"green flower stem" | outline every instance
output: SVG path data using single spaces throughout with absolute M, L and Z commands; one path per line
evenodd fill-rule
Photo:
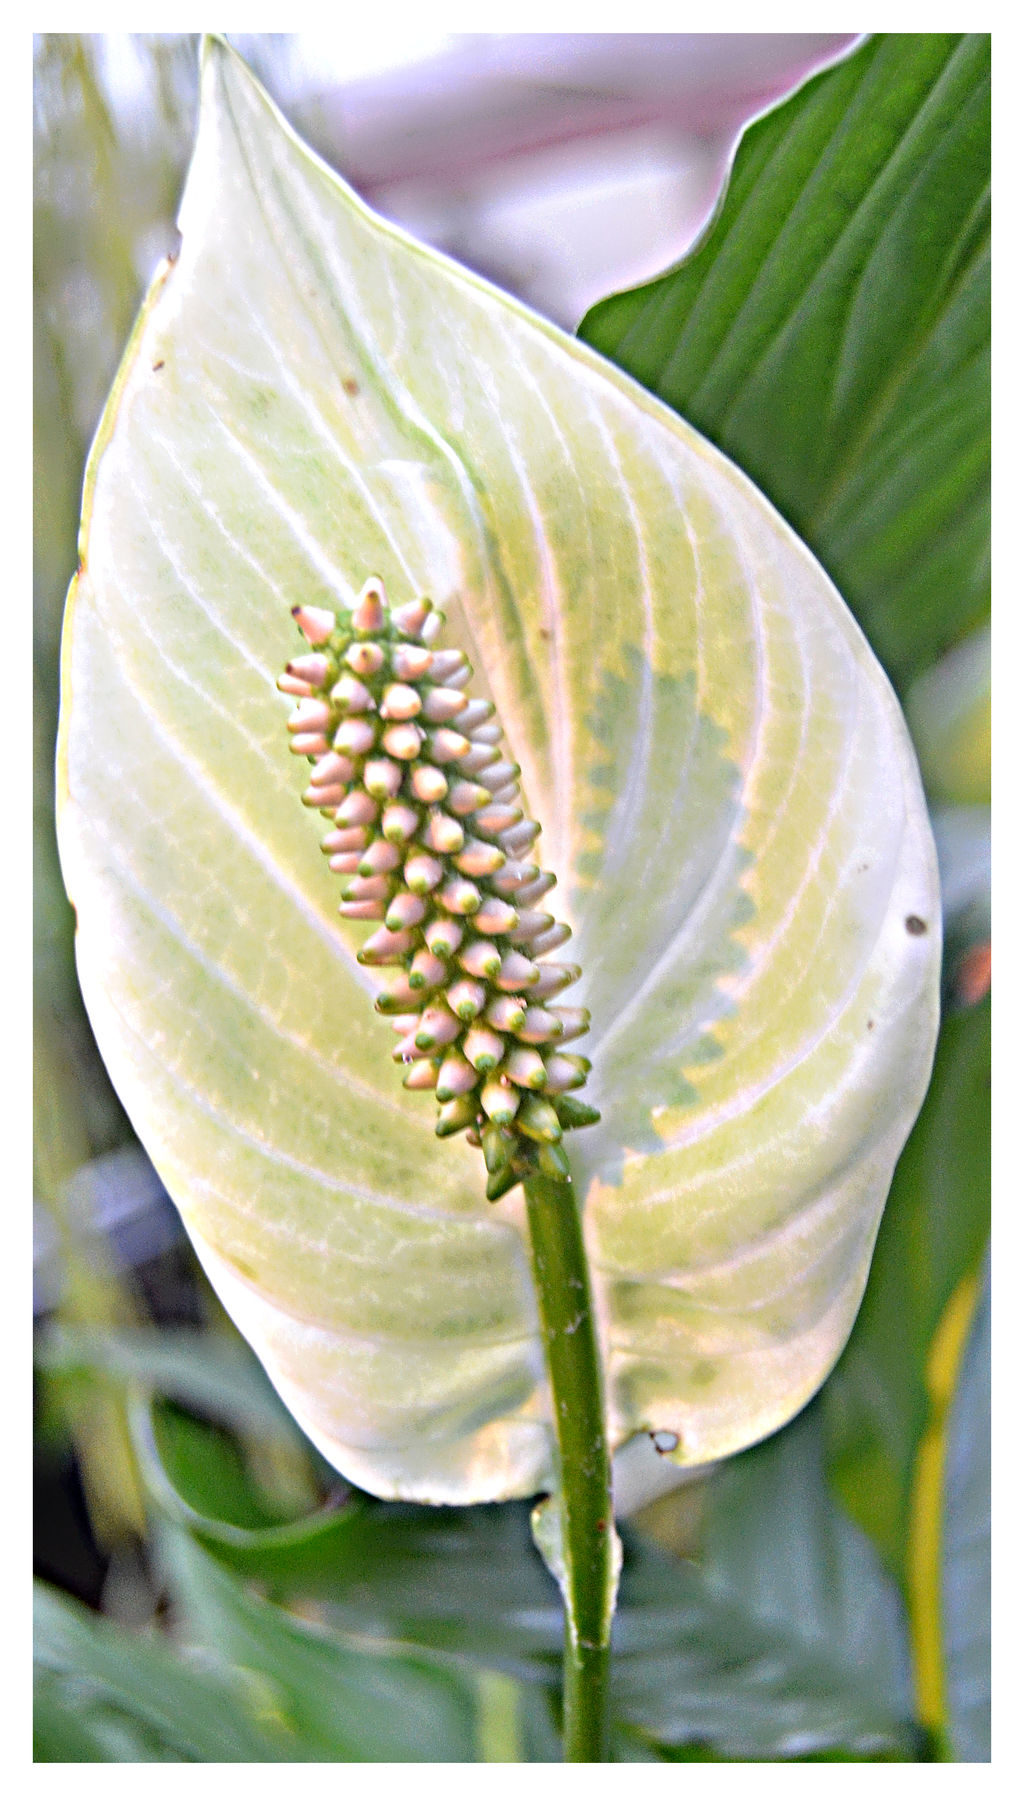
M 563 1704 L 564 1757 L 567 1762 L 605 1762 L 609 1758 L 608 1692 L 611 1624 L 617 1579 L 616 1542 L 612 1504 L 610 1459 L 604 1425 L 601 1366 L 580 1219 L 572 1184 L 539 1173 L 524 1180 L 536 1288 L 553 1397 L 559 1460 L 566 1622 Z

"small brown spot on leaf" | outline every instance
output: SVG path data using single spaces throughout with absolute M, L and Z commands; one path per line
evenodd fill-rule
M 165 367 L 165 359 L 160 359 L 153 363 L 153 372 L 157 372 L 161 370 Z
M 358 396 L 360 389 L 358 383 L 352 376 L 344 378 L 343 383 L 344 390 L 350 397 Z
M 927 931 L 927 924 L 923 919 L 918 916 L 911 914 L 906 917 L 905 922 L 905 926 L 908 934 L 918 936 L 925 934 Z
M 599 1519 L 595 1524 L 597 1532 L 604 1533 L 607 1529 L 607 1522 L 603 1519 Z
M 868 1031 L 872 1031 L 875 1025 L 874 1019 L 868 1019 L 866 1027 Z

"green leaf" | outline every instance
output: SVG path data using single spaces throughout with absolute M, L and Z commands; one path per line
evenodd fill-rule
M 852 1713 L 881 1701 L 892 1719 L 908 1720 L 913 1711 L 906 1618 L 898 1588 L 883 1569 L 871 1543 L 837 1506 L 825 1477 L 820 1401 L 776 1436 L 716 1470 L 708 1491 L 702 1562 L 712 1586 L 820 1654 L 823 1662 L 833 1661 L 835 1682 L 849 1681 Z
M 651 1669 L 649 1700 L 665 1710 L 656 1732 L 692 1744 L 703 1738 L 739 1757 L 757 1756 L 758 1749 L 786 1757 L 915 1757 L 920 1739 L 913 1723 L 906 1618 L 896 1587 L 882 1569 L 872 1546 L 835 1504 L 824 1477 L 820 1402 L 771 1440 L 716 1468 L 699 1487 L 698 1549 L 710 1613 L 725 1605 L 736 1614 L 734 1641 L 746 1652 L 760 1629 L 772 1640 L 773 1670 L 762 1665 L 761 1676 L 778 1679 L 774 1694 L 781 1706 L 773 1718 L 755 1708 L 747 1670 L 729 1690 L 743 1717 L 720 1717 L 715 1729 L 701 1732 L 713 1695 L 690 1680 Z M 693 1487 L 684 1487 L 637 1519 L 637 1527 L 671 1537 L 673 1509 L 692 1509 Z
M 961 1366 L 947 1432 L 942 1582 L 943 1642 L 946 1732 L 956 1762 L 988 1762 L 991 1756 L 991 1376 L 990 1370 L 991 1304 L 987 1267 L 986 1279 Z
M 293 1740 L 296 1758 L 334 1762 L 463 1762 L 474 1757 L 475 1703 L 471 1689 L 451 1671 L 371 1638 L 345 1638 L 324 1626 L 320 1617 L 290 1615 L 247 1588 L 182 1532 L 172 1529 L 161 1539 L 161 1560 L 187 1629 L 197 1645 L 218 1662 L 235 1668 L 261 1690 L 266 1709 Z
M 826 1401 L 831 1433 L 832 1467 L 840 1492 L 858 1523 L 880 1546 L 891 1568 L 904 1575 L 915 1458 L 929 1420 L 928 1358 L 938 1324 L 957 1286 L 978 1264 L 988 1238 L 990 1209 L 990 1006 L 987 1001 L 974 1008 L 950 1013 L 942 1026 L 932 1086 L 898 1167 L 881 1227 L 865 1299 L 849 1343 L 828 1386 Z
M 680 266 L 651 284 L 600 303 L 583 321 L 580 334 L 666 400 L 740 463 L 820 556 L 899 687 L 988 615 L 989 37 L 918 33 L 875 36 L 748 128 L 739 146 L 723 203 L 701 243 Z
M 356 1492 L 288 1524 L 269 1526 L 239 1520 L 237 1456 L 230 1442 L 163 1404 L 138 1423 L 137 1436 L 148 1489 L 162 1511 L 179 1529 L 186 1528 L 225 1566 L 283 1599 L 312 1598 L 324 1603 L 337 1626 L 361 1634 L 464 1654 L 498 1670 L 529 1671 L 539 1657 L 552 1681 L 557 1679 L 564 1623 L 555 1585 L 532 1548 L 526 1513 L 521 1508 L 475 1506 L 464 1512 L 378 1504 Z M 228 1513 L 223 1492 L 234 1488 L 236 1495 Z
M 706 1744 L 727 1757 L 800 1756 L 833 1749 L 908 1756 L 917 1738 L 908 1716 L 903 1645 L 905 1628 L 892 1592 L 861 1536 L 830 1506 L 821 1486 L 816 1430 L 802 1424 L 772 1451 L 745 1457 L 724 1482 L 706 1569 L 680 1563 L 629 1530 L 613 1662 L 613 1698 L 619 1758 Z M 315 1601 L 320 1619 L 338 1638 L 400 1643 L 557 1690 L 563 1621 L 555 1584 L 531 1549 L 528 1508 L 522 1504 L 449 1510 L 386 1505 L 355 1496 L 343 1507 L 276 1530 L 237 1528 L 195 1506 L 209 1497 L 205 1456 L 195 1454 L 192 1432 L 173 1411 L 160 1411 L 142 1457 L 150 1488 L 178 1530 L 185 1526 L 237 1578 L 256 1581 L 280 1602 Z M 772 1568 L 752 1580 L 741 1535 L 748 1529 Z M 793 1489 L 812 1472 L 818 1483 L 808 1506 L 796 1509 Z M 782 1489 L 789 1502 L 771 1506 Z
M 624 1577 L 613 1673 L 613 1700 L 621 1717 L 659 1743 L 675 1747 L 705 1744 L 729 1759 L 800 1758 L 838 1748 L 853 1756 L 913 1757 L 917 1732 L 888 1687 L 879 1689 L 836 1643 L 801 1637 L 791 1617 L 764 1620 L 743 1592 L 727 1598 L 696 1571 L 650 1547 Z
M 133 1762 L 244 1762 L 295 1757 L 284 1734 L 265 1733 L 258 1723 L 244 1686 L 218 1666 L 186 1664 L 164 1641 L 139 1636 L 87 1611 L 84 1606 L 40 1584 L 34 1595 L 35 1658 L 36 1760 L 52 1762 L 126 1761 Z
M 851 1327 L 893 1165 L 926 1084 L 935 1031 L 940 917 L 934 855 L 911 749 L 889 686 L 823 572 L 747 480 L 688 427 L 590 351 L 375 217 L 296 140 L 229 48 L 206 43 L 199 137 L 181 215 L 182 253 L 156 277 L 101 426 L 86 486 L 82 557 L 66 630 L 61 758 L 63 868 L 79 914 L 79 970 L 95 1030 L 119 1091 L 221 1297 L 312 1440 L 349 1478 L 381 1494 L 475 1503 L 551 1486 L 552 1435 L 519 1196 L 486 1205 L 479 1154 L 434 1138 L 430 1105 L 399 1087 L 357 950 L 364 931 L 335 919 L 336 896 L 302 806 L 275 677 L 294 647 L 293 604 L 343 601 L 378 574 L 395 601 L 430 592 L 498 709 L 583 967 L 601 1123 L 572 1143 L 602 1324 L 613 1444 L 649 1428 L 672 1432 L 689 1464 L 731 1452 L 783 1423 L 822 1382 Z

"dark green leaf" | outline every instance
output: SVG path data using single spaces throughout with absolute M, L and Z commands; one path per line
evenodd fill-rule
M 659 1743 L 678 1746 L 704 1744 L 727 1758 L 799 1758 L 840 1747 L 844 1756 L 911 1757 L 917 1740 L 914 1728 L 893 1703 L 891 1690 L 876 1690 L 858 1668 L 845 1662 L 842 1650 L 824 1650 L 821 1640 L 801 1640 L 791 1618 L 762 1621 L 740 1592 L 730 1601 L 694 1568 L 646 1547 L 623 1580 L 616 1655 L 613 1661 L 613 1696 L 620 1715 Z
M 713 1477 L 707 1503 L 703 1563 L 710 1582 L 733 1601 L 742 1601 L 750 1611 L 834 1663 L 836 1682 L 847 1681 L 863 1707 L 881 1699 L 893 1717 L 911 1715 L 913 1707 L 906 1619 L 898 1589 L 882 1567 L 870 1542 L 835 1503 L 825 1477 L 821 1404 L 816 1402 L 781 1433 L 722 1466 Z
M 154 1414 L 151 1433 L 138 1429 L 147 1483 L 166 1514 L 196 1535 L 221 1563 L 284 1598 L 312 1598 L 325 1603 L 337 1628 L 462 1655 L 494 1668 L 556 1679 L 561 1654 L 563 1622 L 557 1588 L 532 1547 L 526 1505 L 482 1505 L 453 1510 L 376 1502 L 353 1490 L 341 1508 L 331 1507 L 282 1527 L 244 1526 L 227 1515 L 219 1486 L 234 1490 L 239 1466 L 229 1442 L 163 1406 Z M 237 1490 L 231 1504 L 236 1517 L 241 1509 Z
M 35 1631 L 36 1759 L 51 1762 L 242 1762 L 296 1758 L 286 1736 L 263 1732 L 243 1684 L 214 1665 L 187 1665 L 162 1641 L 128 1632 L 42 1584 L 35 1591 Z
M 393 1650 L 376 1639 L 344 1638 L 315 1613 L 299 1619 L 252 1592 L 181 1530 L 169 1528 L 161 1542 L 161 1558 L 184 1625 L 207 1655 L 245 1675 L 262 1693 L 263 1707 L 296 1743 L 295 1757 L 314 1762 L 464 1762 L 474 1757 L 476 1702 L 470 1686 L 447 1668 L 421 1661 L 415 1654 Z
M 987 614 L 989 249 L 989 41 L 987 36 L 920 33 L 876 36 L 750 127 L 742 139 L 722 207 L 704 239 L 682 265 L 646 287 L 606 300 L 585 317 L 580 334 L 678 410 L 744 467 L 821 558 L 898 685 L 906 681 Z
M 784 1431 L 715 1470 L 703 1495 L 702 1547 L 704 1648 L 730 1656 L 721 1675 L 679 1675 L 696 1654 L 698 1636 L 680 1603 L 671 1652 L 679 1670 L 674 1677 L 653 1666 L 631 1709 L 661 1743 L 710 1744 L 729 1757 L 838 1755 L 911 1757 L 918 1743 L 913 1723 L 906 1622 L 897 1591 L 883 1571 L 869 1542 L 838 1509 L 827 1488 L 823 1466 L 820 1406 L 815 1404 Z M 679 1570 L 692 1581 L 695 1568 L 683 1565 Z
M 948 1014 L 942 1029 L 931 1087 L 923 1109 L 898 1166 L 879 1233 L 865 1298 L 849 1343 L 826 1389 L 834 1477 L 852 1515 L 882 1549 L 892 1569 L 902 1573 L 915 1455 L 929 1416 L 924 1369 L 935 1330 L 955 1287 L 979 1262 L 989 1231 L 990 1141 L 990 1004 Z
M 257 1530 L 291 1521 L 291 1514 L 269 1499 L 265 1490 L 255 1482 L 251 1465 L 234 1437 L 173 1410 L 164 1410 L 165 1424 L 161 1431 L 172 1472 L 187 1479 L 193 1502 L 204 1516 L 231 1529 Z
M 727 1576 L 728 1552 L 720 1543 L 708 1575 L 659 1551 L 637 1534 L 630 1536 L 615 1635 L 613 1686 L 620 1758 L 646 1757 L 697 1745 L 728 1757 L 799 1756 L 831 1749 L 907 1757 L 913 1745 L 897 1669 L 902 1626 L 863 1542 L 833 1516 L 816 1565 L 822 1579 L 830 1553 L 843 1572 L 839 1595 L 821 1592 L 811 1627 L 803 1629 L 783 1604 L 803 1602 L 809 1575 L 803 1515 L 788 1525 L 789 1503 L 765 1549 L 800 1562 L 786 1571 L 789 1588 L 766 1605 L 763 1593 Z M 201 1538 L 209 1555 L 244 1579 L 256 1579 L 278 1599 L 313 1599 L 340 1652 L 346 1642 L 398 1643 L 477 1668 L 488 1667 L 558 1690 L 562 1621 L 556 1588 L 531 1546 L 527 1505 L 426 1509 L 380 1503 L 353 1494 L 344 1507 L 280 1529 L 244 1530 L 195 1510 L 203 1489 L 180 1417 L 161 1411 L 144 1462 L 148 1479 L 167 1510 Z M 804 1475 L 805 1445 L 766 1481 L 754 1507 L 769 1501 L 768 1484 Z M 818 1630 L 841 1616 L 850 1638 L 825 1645 Z M 254 1653 L 241 1631 L 221 1642 L 218 1651 Z M 871 1627 L 892 1628 L 892 1643 L 865 1640 Z M 260 1627 L 273 1631 L 272 1604 L 260 1604 Z M 233 1606 L 242 1587 L 231 1580 Z
M 957 1762 L 988 1762 L 990 1758 L 991 1554 L 990 1502 L 991 1490 L 990 1296 L 987 1275 L 965 1352 L 948 1426 L 945 1495 L 942 1592 L 947 1730 L 952 1753 Z

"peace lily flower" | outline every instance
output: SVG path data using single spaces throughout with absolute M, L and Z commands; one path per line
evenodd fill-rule
M 827 576 L 751 483 L 687 425 L 588 349 L 374 216 L 300 143 L 225 44 L 204 50 L 200 133 L 181 212 L 182 250 L 155 277 L 91 455 L 65 649 L 60 836 L 86 1002 L 112 1077 L 218 1292 L 312 1440 L 354 1482 L 385 1496 L 460 1503 L 529 1495 L 556 1483 L 553 1416 L 529 1257 L 520 1166 L 565 1153 L 582 1208 L 612 1447 L 649 1435 L 681 1465 L 730 1454 L 782 1424 L 812 1395 L 840 1353 L 858 1306 L 892 1169 L 926 1087 L 937 1026 L 939 909 L 934 857 L 915 761 L 889 685 Z M 385 983 L 399 1035 L 404 1090 L 375 1004 Z M 565 924 L 580 975 L 564 1004 L 556 945 Z M 589 1018 L 587 1112 L 570 1102 L 586 1063 L 569 1047 Z M 315 850 L 309 810 L 328 814 L 327 863 Z M 290 759 L 278 680 L 296 702 Z M 435 639 L 425 594 L 446 618 Z
M 568 1180 L 571 1166 L 560 1144 L 564 1130 L 599 1121 L 598 1112 L 568 1095 L 584 1082 L 591 1063 L 563 1048 L 587 1030 L 588 1012 L 549 1003 L 580 975 L 578 966 L 539 963 L 572 932 L 536 906 L 556 881 L 524 858 L 540 830 L 518 807 L 518 765 L 503 760 L 493 703 L 466 696 L 471 670 L 461 650 L 429 649 L 443 621 L 425 597 L 389 613 L 381 581 L 370 579 L 350 612 L 297 605 L 296 622 L 317 653 L 291 661 L 277 686 L 300 699 L 288 724 L 293 752 L 307 756 L 314 766 L 304 802 L 331 816 L 336 827 L 322 840 L 331 870 L 346 877 L 341 916 L 382 924 L 358 951 L 361 964 L 402 967 L 401 976 L 377 999 L 377 1010 L 392 1016 L 401 1039 L 392 1057 L 409 1067 L 403 1083 L 411 1090 L 434 1090 L 441 1109 L 435 1132 L 442 1137 L 465 1130 L 487 1161 L 487 1198 L 498 1199 L 534 1170 Z

